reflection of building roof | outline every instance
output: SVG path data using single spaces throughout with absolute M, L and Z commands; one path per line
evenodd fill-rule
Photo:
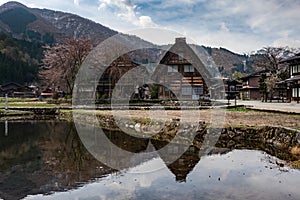
M 124 132 L 114 131 L 110 131 L 104 130 L 104 132 L 107 137 L 111 142 L 117 146 L 122 149 L 130 152 L 139 153 L 147 150 L 149 139 L 142 138 L 138 138 L 127 134 L 122 133 Z
M 200 160 L 199 155 L 198 157 L 199 149 L 195 150 L 197 148 L 193 147 L 190 147 L 188 151 L 186 152 L 178 159 L 174 162 L 168 165 L 169 170 L 176 176 L 176 181 L 179 182 L 185 182 L 186 180 L 187 175 L 189 174 Z M 194 151 L 190 152 L 189 151 L 192 148 L 194 148 Z M 196 151 L 198 152 L 195 152 Z
M 174 144 L 169 148 L 167 153 L 161 154 L 160 153 L 159 149 L 163 148 L 164 146 L 169 144 L 166 142 L 152 140 L 151 142 L 163 161 L 164 161 L 170 171 L 175 175 L 176 179 L 176 181 L 181 182 L 185 182 L 186 180 L 187 175 L 191 172 L 200 159 L 199 156 L 199 149 L 191 146 L 178 158 L 179 154 L 183 149 L 188 148 L 184 145 Z

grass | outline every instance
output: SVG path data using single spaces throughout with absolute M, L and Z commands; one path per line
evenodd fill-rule
M 38 98 L 8 98 L 8 101 L 11 102 L 37 102 L 38 100 Z M 0 103 L 5 103 L 5 97 L 0 97 Z
M 258 112 L 253 110 L 252 110 L 245 107 L 237 107 L 233 108 L 228 108 L 227 111 L 236 112 Z
M 48 104 L 45 102 L 9 102 L 8 104 L 8 108 L 13 107 L 37 107 L 48 108 L 52 108 L 58 106 L 55 104 Z M 5 103 L 0 103 L 0 107 L 4 108 L 5 107 Z
M 38 98 L 9 98 L 8 101 L 8 107 L 30 107 L 49 108 L 53 108 L 58 106 L 59 105 L 70 105 L 70 103 L 67 103 L 60 101 L 57 103 L 47 100 L 43 101 L 39 101 Z M 4 108 L 5 106 L 5 97 L 0 97 L 0 109 L 1 107 Z
M 300 156 L 300 147 L 296 146 L 291 149 L 291 154 L 293 155 Z
M 296 161 L 294 161 L 289 163 L 290 166 L 296 169 L 300 169 L 300 160 Z
M 243 112 L 247 113 L 254 112 L 259 113 L 257 112 L 264 113 L 269 113 L 271 116 L 271 114 L 276 115 L 281 115 L 285 116 L 298 117 L 300 118 L 300 114 L 294 113 L 288 113 L 272 111 L 256 110 L 251 109 L 244 107 L 230 107 L 232 108 L 227 108 L 226 111 L 233 112 Z M 299 129 L 300 131 L 300 128 Z

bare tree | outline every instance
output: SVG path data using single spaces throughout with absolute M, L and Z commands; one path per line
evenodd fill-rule
M 265 82 L 267 91 L 267 94 L 269 94 L 271 98 L 270 97 L 270 101 L 272 101 L 272 98 L 274 94 L 275 90 L 276 83 L 280 81 L 280 79 L 277 74 L 271 74 L 270 76 L 266 78 Z
M 277 82 L 278 82 L 287 78 L 288 66 L 286 63 L 280 63 L 281 60 L 294 54 L 295 49 L 291 49 L 287 47 L 264 47 L 263 49 L 259 50 L 257 54 L 256 55 L 256 60 L 254 61 L 254 65 L 258 68 L 259 68 L 266 71 L 265 72 L 269 74 L 264 80 L 265 81 L 260 84 L 265 84 L 266 88 L 266 92 L 270 94 L 270 98 L 272 99 L 273 97 L 275 87 Z
M 269 71 L 272 74 L 278 74 L 283 73 L 287 71 L 287 65 L 285 64 L 280 63 L 281 60 L 285 58 L 294 54 L 294 50 L 287 47 L 265 47 L 257 52 L 257 58 L 253 64 L 259 68 Z
M 69 38 L 65 39 L 62 43 L 58 43 L 53 46 L 45 46 L 44 57 L 42 61 L 43 65 L 42 66 L 42 70 L 40 70 L 40 78 L 49 85 L 51 84 L 57 86 L 59 86 L 66 89 L 68 93 L 72 93 L 76 76 L 79 68 L 90 51 L 92 47 L 92 43 L 90 38 L 85 37 L 77 39 L 73 38 Z

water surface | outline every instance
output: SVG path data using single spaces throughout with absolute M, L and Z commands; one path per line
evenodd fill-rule
M 4 199 L 124 199 L 253 199 L 300 199 L 300 190 L 298 189 L 300 181 L 300 171 L 282 165 L 283 161 L 260 150 L 242 149 L 236 149 L 222 154 L 199 157 L 199 149 L 192 147 L 175 162 L 167 166 L 164 161 L 155 151 L 156 146 L 154 141 L 153 156 L 135 161 L 130 167 L 119 170 L 112 169 L 92 157 L 81 143 L 72 123 L 68 122 L 48 121 L 27 121 L 25 122 L 16 122 L 0 123 L 0 197 Z M 146 150 L 150 141 L 146 139 L 138 139 L 119 132 L 110 132 L 106 134 L 113 143 L 126 150 L 138 153 Z

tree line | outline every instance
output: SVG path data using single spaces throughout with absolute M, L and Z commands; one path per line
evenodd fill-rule
M 1 33 L 0 36 L 0 84 L 11 82 L 15 82 L 23 85 L 28 84 L 36 83 L 39 81 L 38 78 L 39 65 L 43 56 L 43 50 L 42 48 L 43 44 L 36 42 L 30 42 L 23 40 L 18 40 L 11 37 L 5 34 Z

